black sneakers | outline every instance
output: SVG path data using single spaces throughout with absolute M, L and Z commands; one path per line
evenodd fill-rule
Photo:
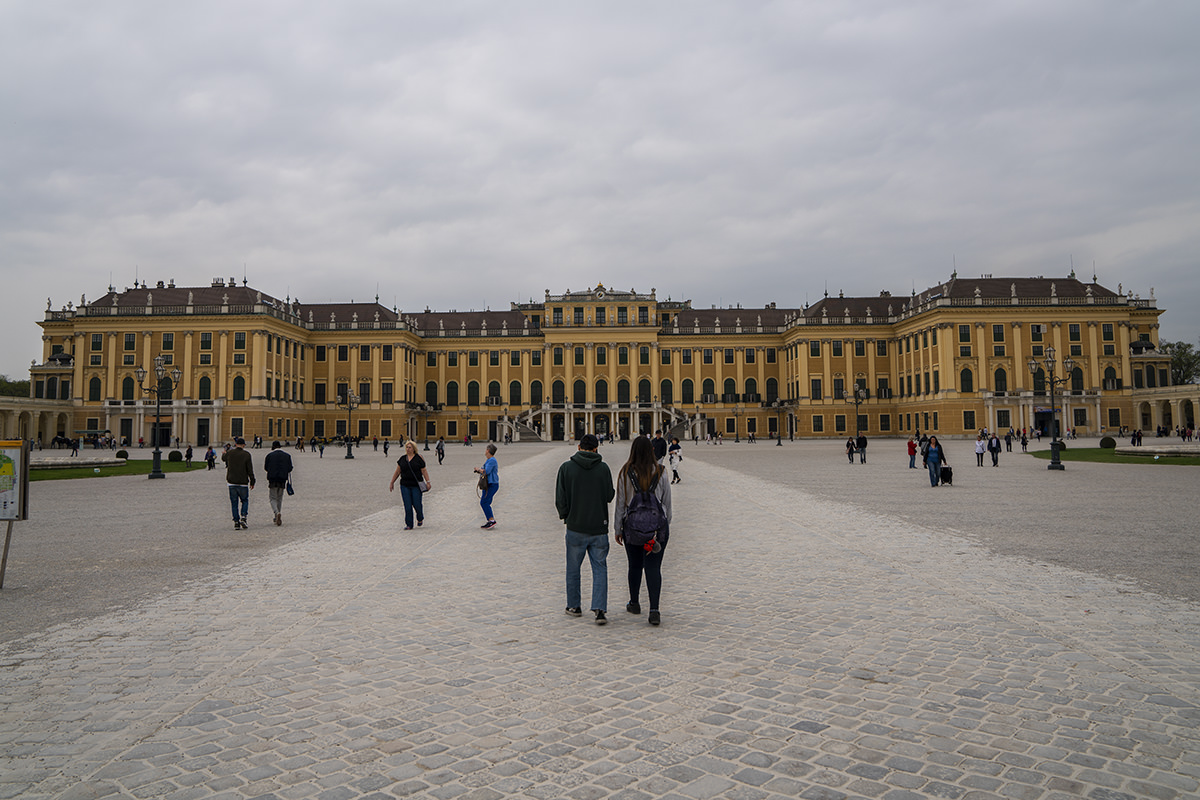
M 630 602 L 626 606 L 627 613 L 636 614 L 641 614 L 640 604 L 637 602 Z
M 650 625 L 657 626 L 660 624 L 660 612 L 656 610 L 651 610 L 648 614 L 648 621 Z
M 594 610 L 595 616 L 595 623 L 598 625 L 603 625 L 607 624 L 607 620 L 606 615 L 604 610 L 597 609 Z
M 581 607 L 568 607 L 564 610 L 566 614 L 577 617 L 581 616 Z

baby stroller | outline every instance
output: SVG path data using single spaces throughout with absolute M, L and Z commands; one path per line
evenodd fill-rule
M 953 481 L 953 473 L 952 468 L 948 465 L 942 465 L 940 469 L 940 481 L 942 485 L 952 485 Z

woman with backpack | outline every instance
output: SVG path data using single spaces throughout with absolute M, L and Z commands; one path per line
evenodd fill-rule
M 655 460 L 652 442 L 644 437 L 636 437 L 632 444 L 629 458 L 619 471 L 616 488 L 614 522 L 617 543 L 624 546 L 629 562 L 628 577 L 630 600 L 625 609 L 630 613 L 641 614 L 639 599 L 642 575 L 644 571 L 649 599 L 648 623 L 656 626 L 660 624 L 661 565 L 668 539 L 671 514 L 671 498 L 670 481 L 663 479 L 664 467 Z

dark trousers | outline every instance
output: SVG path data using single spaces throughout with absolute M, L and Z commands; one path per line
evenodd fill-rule
M 649 610 L 658 610 L 662 583 L 661 566 L 666 545 L 662 545 L 659 553 L 649 553 L 641 546 L 634 546 L 627 543 L 625 547 L 629 563 L 628 580 L 631 602 L 637 603 L 640 593 L 642 574 L 645 573 L 646 583 L 649 599 Z

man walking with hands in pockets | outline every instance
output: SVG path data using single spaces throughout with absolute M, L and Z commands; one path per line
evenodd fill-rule
M 592 607 L 597 625 L 606 625 L 607 593 L 607 556 L 609 549 L 608 530 L 609 516 L 608 505 L 613 499 L 615 491 L 610 470 L 597 452 L 599 444 L 596 435 L 586 433 L 580 440 L 577 453 L 561 465 L 556 478 L 556 509 L 566 525 L 566 565 L 567 615 L 581 616 L 581 584 L 580 571 L 585 553 L 590 560 L 592 571 Z

